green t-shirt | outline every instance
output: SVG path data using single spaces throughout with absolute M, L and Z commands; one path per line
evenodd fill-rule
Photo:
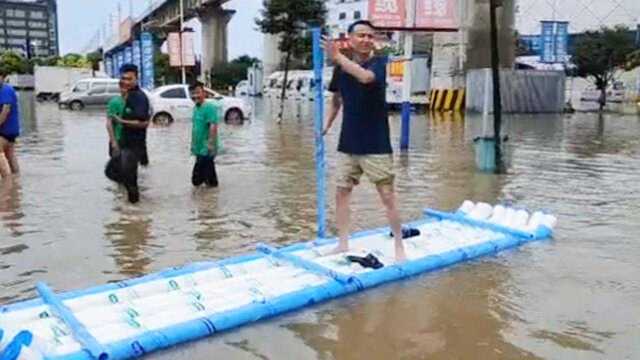
M 209 102 L 206 102 L 201 105 L 197 105 L 194 107 L 192 119 L 192 136 L 191 151 L 193 155 L 200 156 L 208 156 L 209 154 L 208 146 L 210 129 L 210 124 L 218 124 L 219 120 L 218 109 L 217 105 Z M 219 149 L 220 138 L 218 134 L 216 141 L 217 148 Z
M 115 96 L 108 102 L 107 107 L 107 116 L 111 118 L 115 116 L 122 117 L 126 106 L 125 99 L 121 96 Z M 116 140 L 119 144 L 122 137 L 122 124 L 116 122 L 112 122 L 114 131 L 114 135 Z

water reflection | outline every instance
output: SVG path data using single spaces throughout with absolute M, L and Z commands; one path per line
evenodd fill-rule
M 37 127 L 36 114 L 37 109 L 36 105 L 35 98 L 33 91 L 18 91 L 18 103 L 20 116 L 21 128 L 21 132 L 23 136 L 37 131 Z
M 0 179 L 0 219 L 3 224 L 3 229 L 0 233 L 1 234 L 5 233 L 12 237 L 17 238 L 24 234 L 23 231 L 22 220 L 25 215 L 21 210 L 21 188 L 19 178 L 14 177 L 4 179 Z
M 120 214 L 114 221 L 104 223 L 105 236 L 111 243 L 111 248 L 113 252 L 111 256 L 114 260 L 119 270 L 120 274 L 126 277 L 140 276 L 148 272 L 148 266 L 152 261 L 149 251 L 148 245 L 154 238 L 151 231 L 152 223 L 152 218 L 127 206 L 115 208 L 115 212 Z

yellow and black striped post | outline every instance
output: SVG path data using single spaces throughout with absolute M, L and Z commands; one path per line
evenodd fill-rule
M 432 111 L 464 111 L 466 94 L 464 88 L 460 88 L 458 89 L 433 89 L 430 91 L 429 102 L 429 109 Z

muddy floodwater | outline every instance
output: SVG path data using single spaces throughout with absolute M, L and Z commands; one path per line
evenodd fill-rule
M 559 225 L 553 239 L 326 303 L 150 356 L 154 359 L 640 359 L 640 117 L 632 115 L 578 113 L 571 115 L 507 116 L 508 150 L 508 174 L 498 175 L 477 172 L 472 139 L 482 133 L 482 119 L 475 117 L 416 115 L 413 120 L 409 155 L 395 154 L 398 191 L 404 220 L 419 218 L 423 208 L 453 209 L 466 199 L 493 203 L 509 201 L 534 209 L 544 208 L 559 216 Z M 0 305 L 34 297 L 36 281 L 45 281 L 60 292 L 120 280 L 195 261 L 217 259 L 248 252 L 259 242 L 284 245 L 315 237 L 315 181 L 311 107 L 292 104 L 282 125 L 276 124 L 268 100 L 254 102 L 254 119 L 241 126 L 223 126 L 223 152 L 218 159 L 219 189 L 193 191 L 189 178 L 193 160 L 189 157 L 190 123 L 184 122 L 149 130 L 150 166 L 141 171 L 142 200 L 138 206 L 127 205 L 125 193 L 102 174 L 108 153 L 102 110 L 71 112 L 58 110 L 55 105 L 38 105 L 27 114 L 18 151 L 23 172 L 20 178 L 0 184 Z M 374 188 L 366 182 L 354 192 L 353 231 L 387 225 Z M 329 231 L 335 231 L 333 206 L 337 127 L 327 137 Z M 393 146 L 398 148 L 399 118 L 391 119 Z

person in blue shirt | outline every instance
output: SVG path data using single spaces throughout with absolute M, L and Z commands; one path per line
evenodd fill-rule
M 0 167 L 0 177 L 6 178 L 12 174 L 19 174 L 19 168 L 18 161 L 15 152 L 15 144 L 16 140 L 20 134 L 20 126 L 18 101 L 16 92 L 10 85 L 5 83 L 5 79 L 8 73 L 0 67 L 0 156 L 4 156 L 8 162 L 9 168 Z
M 350 203 L 353 187 L 357 185 L 363 173 L 375 185 L 386 210 L 386 214 L 395 239 L 395 247 L 396 261 L 401 262 L 407 259 L 402 238 L 401 224 L 394 187 L 393 157 L 391 148 L 386 97 L 386 75 L 387 57 L 374 55 L 375 43 L 375 28 L 369 21 L 359 20 L 350 25 L 348 31 L 351 59 L 342 53 L 335 42 L 323 38 L 323 46 L 329 58 L 336 65 L 329 89 L 334 93 L 328 111 L 328 116 L 324 134 L 328 132 L 342 107 L 343 117 L 338 148 L 339 155 L 336 200 L 336 213 L 339 243 L 333 253 L 341 253 L 349 250 L 348 240 L 350 221 Z

